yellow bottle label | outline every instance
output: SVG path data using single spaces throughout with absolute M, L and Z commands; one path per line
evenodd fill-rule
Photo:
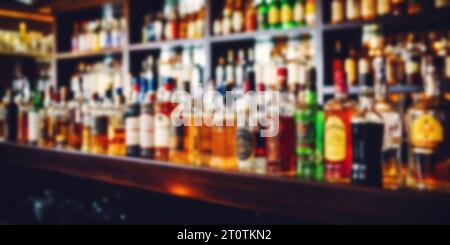
M 346 140 L 347 142 L 345 124 L 341 118 L 335 116 L 331 116 L 326 122 L 325 129 L 325 158 L 330 161 L 341 161 L 345 160 L 346 154 Z
M 292 8 L 288 5 L 283 5 L 281 11 L 281 19 L 282 23 L 288 23 L 292 21 L 293 19 L 293 13 Z
M 271 7 L 269 11 L 269 24 L 271 24 L 271 25 L 280 23 L 280 10 L 276 7 Z
M 356 85 L 357 79 L 357 64 L 356 60 L 352 58 L 347 58 L 345 64 L 345 68 L 347 77 L 350 84 L 351 85 Z
M 443 142 L 444 138 L 444 130 L 442 125 L 439 120 L 431 115 L 422 115 L 414 120 L 412 124 L 411 132 L 411 136 L 412 144 L 418 147 L 434 147 L 439 144 Z

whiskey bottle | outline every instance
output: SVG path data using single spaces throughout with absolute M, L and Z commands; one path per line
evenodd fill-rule
M 323 145 L 324 115 L 323 110 L 317 101 L 316 76 L 316 72 L 314 68 L 309 68 L 307 72 L 307 82 L 306 84 L 299 94 L 297 110 L 295 115 L 297 131 L 297 142 L 296 146 L 297 162 L 297 176 L 303 179 L 310 180 L 321 181 L 323 178 Z
M 270 175 L 294 177 L 295 176 L 296 168 L 296 156 L 295 152 L 296 142 L 296 136 L 294 133 L 296 128 L 294 116 L 295 112 L 295 97 L 288 89 L 288 80 L 287 82 L 288 73 L 287 69 L 283 67 L 277 69 L 278 85 L 280 94 L 279 117 L 279 121 L 275 118 L 270 119 L 271 122 L 268 130 L 275 136 L 267 138 L 267 173 Z M 276 130 L 278 130 L 278 134 L 276 134 Z
M 124 118 L 126 107 L 126 100 L 123 94 L 123 89 L 119 86 L 116 90 L 114 98 L 114 107 L 109 119 L 108 131 L 108 155 L 112 156 L 123 157 L 127 155 L 125 124 Z
M 269 28 L 269 7 L 267 3 L 267 0 L 257 0 L 259 4 L 258 5 L 258 26 L 259 30 L 268 30 Z
M 376 3 L 377 0 L 362 0 L 361 5 L 361 15 L 364 20 L 371 20 L 375 18 L 376 16 L 376 12 L 377 8 Z
M 349 86 L 354 86 L 358 84 L 358 59 L 356 51 L 354 47 L 350 45 L 349 54 L 345 61 L 345 70 Z
M 344 1 L 346 2 L 345 10 L 346 14 L 345 16 L 348 21 L 355 21 L 360 19 L 361 17 L 361 0 L 348 0 Z
M 171 114 L 175 108 L 175 104 L 171 102 L 172 91 L 173 91 L 175 81 L 171 77 L 166 77 L 163 79 L 164 83 L 164 87 L 158 94 L 157 101 L 155 107 L 155 132 L 154 137 L 155 153 L 155 159 L 161 161 L 169 161 L 170 144 L 171 126 L 172 126 L 171 119 Z
M 70 123 L 69 128 L 68 144 L 68 148 L 72 150 L 80 150 L 82 145 L 83 118 L 82 108 L 84 101 L 84 99 L 82 95 L 81 90 L 77 89 L 74 92 L 74 99 L 68 104 L 69 110 L 69 119 Z
M 411 32 L 408 36 L 406 51 L 406 60 L 405 64 L 406 68 L 406 76 L 407 84 L 413 86 L 422 86 L 421 71 L 421 62 L 422 52 L 418 44 L 418 36 Z
M 407 122 L 409 146 L 410 151 L 409 156 L 409 164 L 407 180 L 408 187 L 421 190 L 450 190 L 449 162 L 450 160 L 448 149 L 450 137 L 449 121 L 450 115 L 450 106 L 448 101 L 443 98 L 442 93 L 442 77 L 438 63 L 435 57 L 427 57 L 426 62 L 425 85 L 425 97 L 420 99 L 407 113 Z
M 93 93 L 90 97 L 90 99 L 88 103 L 84 103 L 82 107 L 83 120 L 82 137 L 82 144 L 81 151 L 87 153 L 91 152 L 92 144 L 91 140 L 93 120 L 93 110 L 98 100 L 98 96 L 97 93 Z
M 99 100 L 95 105 L 92 110 L 92 119 L 91 142 L 91 153 L 96 154 L 107 154 L 108 150 L 108 126 L 110 117 L 109 112 L 111 111 L 112 101 L 111 103 L 112 97 L 111 91 L 112 90 L 108 89 L 103 97 L 103 101 Z
M 351 118 L 352 156 L 351 184 L 377 188 L 382 188 L 382 171 L 381 158 L 384 130 L 384 125 L 382 117 L 375 111 L 374 100 L 373 77 L 370 73 L 365 73 L 361 76 L 360 83 L 360 92 L 358 110 Z
M 236 139 L 237 158 L 239 171 L 243 172 L 254 173 L 256 172 L 256 161 L 255 157 L 256 151 L 256 142 L 258 135 L 258 130 L 256 118 L 257 115 L 254 106 L 256 106 L 254 93 L 256 89 L 255 75 L 253 71 L 246 71 L 245 94 L 237 101 L 238 125 Z
M 38 144 L 39 147 L 46 147 L 50 148 L 54 147 L 55 143 L 54 122 L 54 104 L 53 100 L 54 96 L 54 91 L 53 86 L 49 85 L 45 90 L 44 103 L 44 107 L 41 111 L 42 124 L 41 124 L 39 141 Z
M 127 157 L 138 157 L 141 155 L 140 142 L 140 119 L 139 121 L 141 107 L 139 99 L 139 94 L 140 88 L 138 82 L 133 80 L 133 85 L 131 99 L 128 104 L 125 114 L 125 121 L 126 139 Z
M 383 183 L 383 187 L 386 189 L 397 189 L 401 188 L 403 183 L 402 172 L 402 168 L 400 158 L 400 150 L 402 139 L 402 120 L 400 114 L 395 109 L 388 96 L 388 83 L 386 78 L 385 65 L 386 60 L 382 57 L 377 57 L 374 61 L 374 66 L 376 71 L 375 94 L 375 111 L 382 116 L 384 124 L 384 135 L 382 151 Z
M 351 167 L 353 158 L 352 150 L 351 127 L 351 118 L 357 108 L 354 101 L 348 98 L 348 88 L 343 70 L 338 70 L 334 73 L 335 87 L 335 98 L 329 101 L 324 107 L 325 113 L 325 163 L 325 177 L 328 182 L 336 183 L 348 183 L 350 180 Z
M 179 125 L 171 124 L 170 133 L 169 161 L 174 163 L 183 164 L 187 164 L 189 156 L 193 147 L 192 146 L 192 141 L 189 133 L 193 133 L 192 137 L 195 137 L 195 130 L 189 131 L 189 125 L 191 118 L 191 114 L 188 108 L 182 103 L 187 103 L 190 96 L 187 98 L 183 96 L 177 96 L 176 101 L 180 102 L 175 104 L 174 105 L 175 109 L 173 111 L 177 113 Z M 184 81 L 182 87 L 183 85 L 183 90 L 187 95 L 191 93 L 190 81 Z
M 332 0 L 331 5 L 331 23 L 334 24 L 342 22 L 345 20 L 345 15 L 344 0 Z
M 226 0 L 225 5 L 223 11 L 222 30 L 222 34 L 225 35 L 229 35 L 232 31 L 232 25 L 233 27 L 232 20 L 232 15 L 233 5 L 233 1 L 229 0 Z
M 377 0 L 377 15 L 380 17 L 385 17 L 391 14 L 391 0 Z
M 67 104 L 68 100 L 68 91 L 66 87 L 61 87 L 59 95 L 56 98 L 57 104 L 54 111 L 55 121 L 55 140 L 57 148 L 66 148 L 68 144 L 69 122 L 69 116 Z
M 42 122 L 42 118 L 39 117 L 41 116 L 40 112 L 43 107 L 43 103 L 42 99 L 41 94 L 40 92 L 36 90 L 33 94 L 32 97 L 32 104 L 30 108 L 28 118 L 29 118 L 28 123 L 29 123 L 28 128 L 28 142 L 30 145 L 37 146 L 39 142 L 40 134 L 40 130 Z

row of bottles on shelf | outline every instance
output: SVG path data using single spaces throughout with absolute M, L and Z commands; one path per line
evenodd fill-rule
M 375 25 L 369 25 L 364 27 L 361 50 L 357 50 L 356 43 L 349 43 L 345 48 L 348 52 L 344 52 L 344 45 L 340 40 L 336 41 L 332 65 L 333 73 L 339 69 L 344 69 L 349 86 L 356 86 L 363 77 L 374 72 L 370 65 L 373 61 L 374 57 L 381 56 L 386 59 L 386 69 L 387 80 L 390 85 L 404 85 L 421 87 L 423 83 L 421 79 L 425 77 L 426 69 L 426 59 L 423 58 L 429 55 L 434 55 L 442 58 L 444 74 L 447 78 L 450 78 L 450 33 L 436 32 L 432 31 L 424 33 L 409 33 L 384 36 L 381 32 L 380 26 Z
M 145 15 L 142 30 L 142 42 L 144 43 L 156 41 L 182 39 L 192 39 L 201 38 L 204 36 L 205 26 L 205 0 L 182 0 L 178 1 L 170 0 L 165 0 L 163 11 L 158 12 Z
M 40 31 L 29 31 L 27 25 L 24 21 L 19 24 L 18 30 L 0 30 L 0 52 L 6 52 L 29 53 L 47 55 L 51 55 L 53 48 L 53 35 L 48 35 Z
M 127 42 L 127 22 L 124 17 L 118 18 L 114 16 L 114 7 L 111 5 L 105 5 L 103 8 L 102 18 L 75 22 L 73 25 L 71 43 L 71 52 L 94 52 L 109 49 L 119 48 L 125 46 Z
M 330 8 L 331 12 L 330 22 L 334 24 L 346 21 L 371 20 L 380 17 L 408 15 L 412 15 L 420 13 L 423 11 L 428 1 L 414 0 L 331 0 Z M 444 8 L 450 6 L 450 0 L 434 0 L 433 3 L 436 9 Z
M 261 30 L 289 29 L 306 25 L 310 26 L 314 25 L 316 13 L 314 0 L 235 0 L 224 0 L 221 16 L 214 21 L 213 28 L 214 35 L 228 35 L 232 33 L 250 32 Z
M 186 76 L 176 76 L 179 72 L 166 72 L 156 81 L 154 71 L 162 67 L 151 68 L 153 62 L 147 61 L 141 76 L 130 83 L 131 91 L 127 94 L 121 85 L 106 88 L 103 93 L 93 92 L 90 97 L 84 96 L 83 89 L 88 81 L 78 80 L 79 86 L 72 86 L 71 100 L 67 88 L 61 87 L 59 95 L 50 85 L 43 89 L 40 85 L 30 97 L 29 86 L 8 94 L 1 105 L 2 139 L 46 147 L 55 147 L 92 153 L 136 157 L 236 171 L 290 177 L 297 176 L 304 179 L 337 183 L 350 183 L 371 187 L 397 189 L 406 185 L 410 188 L 432 190 L 449 190 L 450 185 L 448 148 L 450 137 L 450 109 L 448 100 L 443 98 L 441 89 L 444 79 L 441 57 L 430 54 L 425 57 L 425 94 L 406 95 L 414 102 L 403 116 L 387 98 L 387 76 L 385 67 L 386 59 L 382 56 L 376 56 L 372 66 L 375 74 L 365 74 L 360 81 L 361 90 L 359 104 L 348 98 L 348 86 L 343 66 L 333 73 L 336 87 L 335 99 L 331 100 L 322 108 L 317 101 L 315 69 L 308 64 L 299 75 L 306 78 L 292 86 L 288 84 L 289 73 L 286 64 L 279 63 L 276 69 L 276 82 L 265 84 L 258 79 L 251 61 L 247 61 L 243 81 L 210 82 L 205 86 L 200 86 L 202 79 L 195 80 Z M 203 105 L 202 110 L 209 111 L 218 100 L 226 108 L 234 105 L 219 96 L 206 101 L 202 95 L 216 90 L 221 94 L 232 91 L 236 97 L 236 110 L 213 114 L 214 125 L 200 124 L 173 125 L 170 117 L 180 106 L 170 99 L 176 91 L 184 91 L 192 95 L 192 100 Z M 279 91 L 279 105 L 273 107 L 279 116 L 267 118 L 272 123 L 251 125 L 249 115 L 244 124 L 236 124 L 240 114 L 250 115 L 246 101 L 251 99 L 250 91 Z M 183 111 L 182 120 L 195 121 L 198 115 L 191 110 Z M 409 149 L 407 160 L 403 161 L 401 146 L 402 142 L 407 142 Z M 277 127 L 279 131 L 270 137 L 262 137 L 261 133 L 264 129 L 273 132 Z M 200 121 L 206 122 L 208 114 L 200 114 Z M 164 62 L 157 62 L 158 66 L 164 66 Z M 265 104 L 258 104 L 258 108 L 263 108 Z M 255 114 L 259 118 L 265 114 Z

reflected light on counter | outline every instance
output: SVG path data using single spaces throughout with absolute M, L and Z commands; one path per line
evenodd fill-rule
M 197 196 L 197 194 L 193 189 L 186 185 L 180 184 L 170 184 L 168 188 L 168 192 L 171 194 L 182 197 L 193 197 Z

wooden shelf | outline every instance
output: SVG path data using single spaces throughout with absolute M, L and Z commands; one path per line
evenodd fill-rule
M 122 48 L 115 48 L 111 49 L 107 49 L 100 51 L 79 52 L 72 52 L 60 53 L 55 56 L 59 60 L 69 60 L 74 59 L 89 58 L 101 56 L 118 54 L 123 52 L 125 50 Z
M 158 50 L 164 48 L 174 48 L 187 46 L 191 46 L 202 45 L 205 43 L 205 39 L 201 38 L 203 39 L 183 39 L 177 40 L 163 41 L 153 42 L 138 44 L 134 44 L 129 47 L 130 51 L 139 51 L 154 50 Z
M 0 56 L 16 57 L 23 58 L 28 58 L 46 60 L 51 60 L 51 54 L 47 54 L 32 52 L 22 52 L 4 51 L 0 51 Z
M 301 27 L 297 28 L 283 30 L 275 30 L 259 31 L 253 32 L 237 33 L 224 36 L 215 36 L 211 37 L 211 43 L 219 43 L 232 42 L 241 41 L 254 40 L 259 38 L 263 38 L 286 37 L 296 37 L 300 35 L 310 34 L 314 31 L 314 27 Z
M 179 165 L 147 160 L 127 158 L 117 158 L 50 149 L 44 149 L 7 143 L 0 143 L 1 164 L 7 164 L 35 169 L 123 186 L 161 193 L 238 208 L 325 223 L 354 224 L 376 224 L 380 223 L 399 224 L 450 224 L 450 214 L 448 210 L 450 203 L 450 195 L 443 193 L 424 193 L 404 191 L 388 191 L 351 186 L 323 184 L 292 179 L 280 178 L 252 175 Z

